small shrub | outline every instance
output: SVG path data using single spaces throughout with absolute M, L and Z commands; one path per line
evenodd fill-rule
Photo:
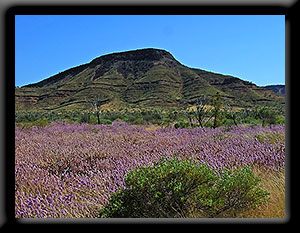
M 49 122 L 46 118 L 42 118 L 34 121 L 26 121 L 17 123 L 18 126 L 25 129 L 25 128 L 38 127 L 44 127 L 49 124 Z
M 44 117 L 41 119 L 37 120 L 34 122 L 37 126 L 44 127 L 49 124 L 48 120 Z
M 89 123 L 90 122 L 90 118 L 91 118 L 90 114 L 85 114 L 87 113 L 80 115 L 80 117 L 79 122 L 82 123 Z
M 285 118 L 280 116 L 278 116 L 276 122 L 276 124 L 280 125 L 284 125 L 285 123 Z
M 179 121 L 181 122 L 176 122 L 174 125 L 174 126 L 176 129 L 181 128 L 188 128 L 190 126 L 189 122 Z
M 152 167 L 147 167 L 137 170 L 131 171 L 125 178 L 125 184 L 126 188 L 120 189 L 115 193 L 112 194 L 108 205 L 99 211 L 99 217 L 104 218 L 124 217 L 139 218 L 162 218 L 160 217 L 169 218 L 182 217 L 186 216 L 188 212 L 194 209 L 204 213 L 207 217 L 215 217 L 223 212 L 231 210 L 240 210 L 255 207 L 267 201 L 267 195 L 269 194 L 258 187 L 259 179 L 254 176 L 250 168 L 246 167 L 232 172 L 228 170 L 218 173 L 205 164 L 200 164 L 192 160 L 180 161 L 175 158 L 171 160 L 163 158 L 161 162 Z
M 103 124 L 110 124 L 111 126 L 112 122 L 112 121 L 108 119 L 102 119 L 101 122 Z

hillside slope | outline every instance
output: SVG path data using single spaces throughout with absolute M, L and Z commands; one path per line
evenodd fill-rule
M 283 96 L 285 96 L 285 85 L 266 85 L 268 86 L 264 86 L 264 88 L 270 90 Z
M 86 100 L 97 98 L 104 104 L 114 103 L 117 106 L 125 106 L 129 107 L 133 105 L 144 106 L 160 106 L 167 107 L 171 106 L 176 107 L 194 103 L 199 96 L 204 95 L 212 95 L 219 92 L 234 105 L 239 106 L 249 106 L 255 103 L 263 104 L 270 103 L 284 104 L 284 99 L 282 96 L 251 83 L 232 76 L 218 74 L 199 69 L 190 68 L 183 65 L 179 62 L 168 52 L 164 50 L 149 48 L 105 55 L 97 58 L 88 63 L 67 70 L 36 83 L 28 85 L 15 89 L 15 96 L 16 110 L 49 110 L 72 109 L 82 109 L 87 107 Z

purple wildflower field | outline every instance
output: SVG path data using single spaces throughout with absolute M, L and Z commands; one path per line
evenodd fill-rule
M 155 130 L 147 130 L 142 126 L 129 125 L 123 122 L 115 122 L 111 125 L 72 124 L 60 122 L 56 122 L 42 128 L 34 127 L 27 129 L 22 129 L 16 126 L 15 133 L 15 218 L 93 218 L 97 217 L 99 209 L 108 203 L 110 195 L 119 188 L 124 186 L 124 177 L 132 169 L 153 165 L 153 161 L 159 161 L 162 156 L 175 157 L 182 159 L 187 159 L 191 157 L 201 162 L 206 162 L 214 169 L 232 168 L 247 165 L 254 167 L 262 167 L 272 170 L 279 170 L 285 167 L 285 126 L 260 127 L 240 126 L 229 128 L 222 127 L 214 129 L 209 128 L 203 129 L 199 128 L 187 129 L 163 128 Z

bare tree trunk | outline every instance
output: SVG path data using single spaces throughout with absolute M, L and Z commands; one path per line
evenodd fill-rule
M 100 115 L 98 110 L 97 113 L 97 123 L 100 124 Z
M 204 130 L 203 121 L 206 114 L 206 112 L 205 107 L 207 103 L 207 99 L 206 96 L 202 96 L 200 99 L 200 96 L 197 100 L 196 107 L 196 112 L 194 112 L 195 117 L 202 129 L 203 128 Z
M 91 100 L 91 101 L 86 100 L 86 102 L 91 104 L 92 108 L 93 108 L 95 113 L 96 113 L 97 119 L 97 124 L 100 124 L 100 111 L 99 109 L 101 105 L 101 101 L 100 101 L 99 97 L 95 97 L 97 98 L 95 100 Z

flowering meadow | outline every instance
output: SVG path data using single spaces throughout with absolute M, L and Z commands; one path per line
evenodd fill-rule
M 58 122 L 52 123 L 44 127 L 21 128 L 16 125 L 15 132 L 15 218 L 96 218 L 100 209 L 107 204 L 111 194 L 124 187 L 124 177 L 130 170 L 147 166 L 151 166 L 163 156 L 185 159 L 192 158 L 200 162 L 205 162 L 211 167 L 216 170 L 227 168 L 231 169 L 247 165 L 259 171 L 264 171 L 266 179 L 271 179 L 265 174 L 283 174 L 285 162 L 285 126 L 280 125 L 268 127 L 252 126 L 221 127 L 214 129 L 209 128 L 177 129 L 169 127 L 152 130 L 147 129 L 143 126 L 130 125 L 126 123 L 114 121 L 112 125 L 98 125 Z

